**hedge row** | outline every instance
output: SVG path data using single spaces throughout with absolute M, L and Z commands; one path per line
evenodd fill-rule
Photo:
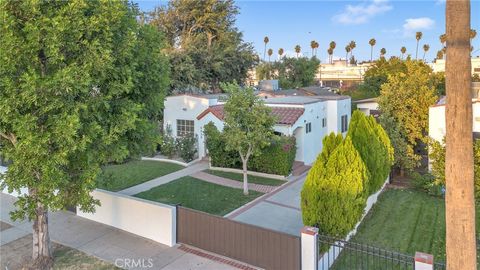
M 285 176 L 291 173 L 296 151 L 296 143 L 294 137 L 286 136 L 274 136 L 269 146 L 266 147 L 262 150 L 260 155 L 251 157 L 248 163 L 248 170 L 271 174 L 283 175 Z M 204 128 L 204 133 L 206 137 L 206 147 L 211 160 L 212 166 L 230 168 L 242 169 L 242 163 L 238 152 L 234 151 L 227 151 L 225 148 L 225 138 L 222 132 L 219 131 L 213 123 L 209 123 Z

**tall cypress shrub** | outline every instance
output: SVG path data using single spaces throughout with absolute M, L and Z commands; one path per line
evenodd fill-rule
M 370 194 L 374 193 L 382 186 L 390 172 L 390 168 L 392 164 L 393 152 L 388 138 L 383 130 L 375 121 L 371 116 L 367 117 L 361 111 L 354 111 L 347 136 L 350 137 L 356 149 L 357 149 L 366 165 L 368 170 L 369 180 L 368 193 Z
M 350 137 L 348 137 L 335 147 L 339 140 L 337 136 L 334 140 L 331 134 L 325 141 L 324 150 L 314 164 L 308 175 L 302 191 L 302 211 L 303 221 L 305 225 L 314 226 L 318 227 L 321 233 L 337 237 L 344 237 L 355 225 L 359 221 L 366 203 L 366 189 L 368 181 L 367 169 L 359 153 L 355 148 Z

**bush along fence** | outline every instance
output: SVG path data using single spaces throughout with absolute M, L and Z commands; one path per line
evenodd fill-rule
M 357 227 L 365 215 L 376 201 L 379 194 L 385 185 L 393 162 L 393 149 L 387 135 L 381 126 L 371 116 L 367 117 L 359 111 L 354 111 L 346 138 L 339 135 L 331 134 L 323 139 L 323 149 L 308 174 L 301 193 L 302 218 L 305 225 L 319 228 L 320 234 L 347 240 L 355 233 Z M 330 250 L 327 245 L 322 252 Z M 326 256 L 330 256 L 328 251 Z
M 248 170 L 263 173 L 287 176 L 291 173 L 296 152 L 296 142 L 294 137 L 286 136 L 274 136 L 269 146 L 262 149 L 260 155 L 254 156 L 251 158 L 248 164 Z M 225 137 L 211 122 L 204 127 L 206 139 L 206 147 L 211 160 L 211 166 L 216 167 L 242 169 L 242 163 L 237 151 L 227 151 L 225 148 Z

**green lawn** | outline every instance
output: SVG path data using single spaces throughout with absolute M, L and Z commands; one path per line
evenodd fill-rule
M 409 190 L 388 189 L 382 194 L 376 204 L 365 218 L 358 230 L 352 241 L 384 248 L 394 251 L 413 256 L 418 251 L 433 254 L 435 261 L 441 262 L 445 262 L 445 204 L 442 198 L 433 197 L 421 192 Z M 477 233 L 479 230 L 479 209 L 477 206 Z
M 137 197 L 168 204 L 181 204 L 182 206 L 213 214 L 222 216 L 264 194 L 254 191 L 249 191 L 249 195 L 245 196 L 242 190 L 222 186 L 202 181 L 192 177 L 187 176 L 141 193 L 134 195 Z
M 104 261 L 88 255 L 82 252 L 65 246 L 62 246 L 54 251 L 55 263 L 53 269 L 59 269 L 66 270 L 64 269 L 75 270 L 118 270 L 122 269 Z
M 112 191 L 118 191 L 153 179 L 162 176 L 169 174 L 184 168 L 183 166 L 166 162 L 152 161 L 132 161 L 118 165 L 110 165 L 105 167 L 102 173 L 99 177 L 98 183 L 98 187 L 104 189 Z
M 285 183 L 286 183 L 286 181 L 277 179 L 267 178 L 258 176 L 248 175 L 248 182 L 251 183 L 266 185 L 275 186 L 279 186 Z M 243 174 L 231 172 L 218 171 L 214 170 L 205 170 L 205 172 L 214 175 L 221 177 L 226 178 L 237 181 L 243 181 Z

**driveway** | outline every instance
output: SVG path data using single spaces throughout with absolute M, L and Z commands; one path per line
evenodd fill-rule
M 226 217 L 238 221 L 282 232 L 289 234 L 298 236 L 300 235 L 300 231 L 303 226 L 300 204 L 300 195 L 307 172 L 299 176 L 294 178 L 288 183 L 276 190 L 259 198 L 251 203 L 227 215 Z

